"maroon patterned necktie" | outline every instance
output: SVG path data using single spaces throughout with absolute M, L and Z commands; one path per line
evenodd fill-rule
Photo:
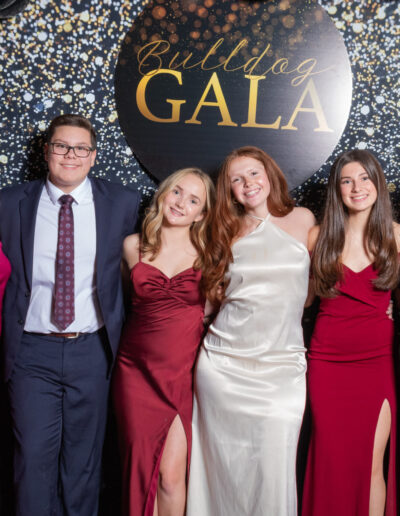
M 73 197 L 69 195 L 62 195 L 59 199 L 61 206 L 59 212 L 57 252 L 55 274 L 55 286 L 53 307 L 52 314 L 52 321 L 60 330 L 64 331 L 72 322 L 75 318 L 74 297 L 74 224 L 72 207 Z

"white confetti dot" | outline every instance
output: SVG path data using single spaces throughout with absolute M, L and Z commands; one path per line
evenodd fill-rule
M 5 164 L 8 162 L 8 157 L 5 155 L 0 155 L 0 163 Z
M 95 101 L 95 97 L 92 93 L 88 93 L 90 94 L 87 94 L 85 98 L 86 98 L 86 99 L 89 103 L 93 103 Z
M 354 13 L 351 11 L 349 12 L 345 12 L 342 14 L 342 18 L 349 23 L 353 21 L 354 17 Z
M 386 15 L 385 7 L 379 7 L 377 13 L 377 18 L 379 19 L 383 19 L 387 16 Z
M 130 147 L 126 147 L 125 152 L 126 155 L 131 156 L 132 154 L 132 149 L 131 151 Z
M 356 146 L 358 149 L 363 150 L 367 148 L 367 143 L 365 142 L 358 142 Z
M 372 136 L 374 133 L 374 128 L 370 127 L 369 127 L 365 129 L 365 133 L 366 132 L 368 136 Z
M 355 33 L 357 33 L 357 34 L 362 32 L 364 27 L 363 28 L 363 23 L 359 22 L 357 22 L 352 24 L 352 28 Z
M 99 56 L 95 58 L 95 64 L 98 66 L 102 66 L 103 64 L 103 58 L 100 56 Z
M 31 93 L 28 92 L 24 94 L 23 97 L 26 102 L 30 102 L 31 101 L 33 97 Z
M 80 92 L 82 88 L 82 85 L 80 84 L 74 84 L 73 89 L 74 92 Z
M 45 32 L 43 31 L 39 33 L 38 36 L 39 41 L 46 41 L 46 40 L 48 36 L 49 35 Z
M 67 103 L 71 103 L 72 101 L 72 96 L 70 94 L 66 94 L 62 96 L 62 99 Z
M 43 103 L 44 103 L 44 107 L 47 108 L 51 108 L 53 106 L 54 102 L 54 101 L 50 99 L 45 99 Z
M 376 102 L 380 104 L 384 103 L 385 101 L 384 97 L 380 95 L 379 94 L 376 98 Z
M 370 111 L 370 110 L 369 106 L 365 105 L 361 107 L 361 110 L 360 110 L 363 115 L 368 115 Z
M 85 22 L 89 21 L 89 12 L 87 11 L 83 11 L 80 15 L 80 19 Z

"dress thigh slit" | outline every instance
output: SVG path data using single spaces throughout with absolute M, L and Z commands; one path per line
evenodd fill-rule
M 155 464 L 155 466 L 152 473 L 144 510 L 144 516 L 153 516 L 156 497 L 157 494 L 160 466 L 165 446 L 168 437 L 169 431 L 176 418 L 180 419 L 185 434 L 187 446 L 186 473 L 186 481 L 188 480 L 190 457 L 190 449 L 189 445 L 191 436 L 188 434 L 187 427 L 184 423 L 183 419 L 177 411 L 176 413 L 169 422 L 161 440 L 161 444 Z

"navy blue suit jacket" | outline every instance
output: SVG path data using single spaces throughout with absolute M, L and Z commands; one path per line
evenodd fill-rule
M 23 331 L 31 294 L 34 238 L 36 217 L 39 201 L 44 184 L 44 179 L 30 182 L 4 189 L 0 193 L 0 236 L 5 254 L 11 262 L 12 272 L 5 293 L 3 304 L 2 331 L 2 363 L 6 382 L 11 375 Z M 139 203 L 139 194 L 120 185 L 96 178 L 90 178 L 92 186 L 95 208 L 97 241 L 96 248 L 96 278 L 99 303 L 113 357 L 117 351 L 124 314 L 120 266 L 123 239 L 129 234 L 134 233 Z

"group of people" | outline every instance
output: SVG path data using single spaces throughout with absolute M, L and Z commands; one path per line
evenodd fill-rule
M 161 183 L 144 218 L 140 233 L 134 233 L 140 196 L 126 187 L 87 176 L 96 156 L 96 136 L 90 121 L 79 115 L 60 115 L 49 125 L 45 154 L 49 172 L 46 178 L 0 191 L 0 236 L 4 253 L 0 255 L 0 289 L 4 292 L 2 342 L 3 362 L 15 439 L 14 478 L 17 516 L 96 516 L 98 508 L 102 449 L 110 383 L 121 457 L 123 514 L 133 516 L 293 516 L 297 515 L 296 456 L 307 391 L 313 419 L 302 505 L 302 516 L 396 516 L 396 401 L 393 352 L 394 328 L 391 297 L 399 282 L 400 226 L 394 222 L 385 176 L 377 159 L 367 150 L 351 150 L 338 157 L 330 173 L 323 219 L 318 227 L 310 210 L 295 206 L 281 169 L 263 150 L 249 146 L 231 151 L 220 168 L 216 189 L 208 175 L 197 168 L 179 169 Z M 321 301 L 307 360 L 301 325 L 303 310 L 317 295 Z M 124 322 L 124 299 L 129 302 Z

